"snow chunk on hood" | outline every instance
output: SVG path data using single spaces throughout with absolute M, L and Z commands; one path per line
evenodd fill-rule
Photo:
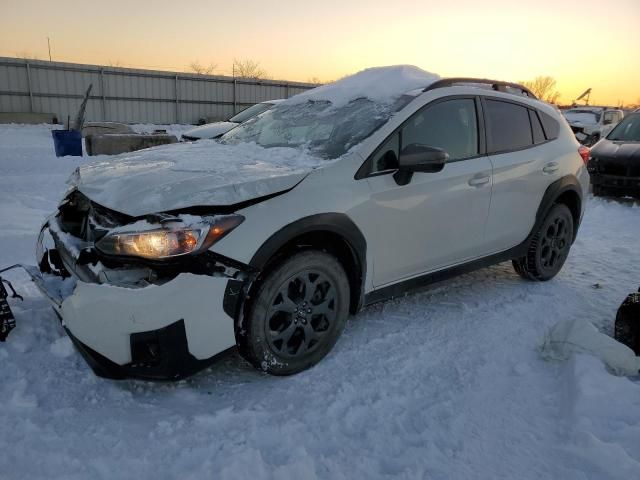
M 301 103 L 307 101 L 330 101 L 334 107 L 339 107 L 359 98 L 367 98 L 377 103 L 391 104 L 398 98 L 411 90 L 422 89 L 439 80 L 440 76 L 410 65 L 400 65 L 396 66 L 376 67 L 366 69 L 332 83 L 318 87 L 295 96 L 282 103 L 289 104 Z

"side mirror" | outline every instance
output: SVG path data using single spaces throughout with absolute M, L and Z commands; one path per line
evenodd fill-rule
M 441 171 L 444 167 L 449 156 L 444 150 L 426 145 L 418 144 L 410 144 L 403 149 L 400 153 L 398 161 L 399 169 L 394 175 L 394 178 L 399 185 L 406 185 L 411 179 L 414 172 L 436 173 Z

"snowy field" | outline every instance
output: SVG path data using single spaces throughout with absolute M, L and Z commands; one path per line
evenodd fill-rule
M 598 359 L 583 355 L 564 363 L 543 361 L 537 351 L 547 329 L 560 319 L 584 318 L 610 334 L 616 310 L 626 295 L 640 285 L 640 206 L 632 202 L 591 199 L 578 239 L 560 276 L 546 284 L 522 281 L 506 263 L 433 286 L 424 292 L 370 307 L 351 320 L 333 352 L 315 368 L 293 377 L 277 378 L 260 374 L 234 354 L 197 376 L 176 384 L 102 380 L 94 376 L 64 334 L 53 312 L 22 271 L 6 275 L 26 298 L 24 302 L 11 301 L 19 325 L 6 343 L 0 345 L 0 479 L 118 479 L 122 478 L 189 479 L 488 479 L 640 479 L 640 382 L 610 375 Z M 32 263 L 36 235 L 43 217 L 54 210 L 64 191 L 66 178 L 85 158 L 55 158 L 48 126 L 4 126 L 0 126 L 0 267 L 17 262 Z M 170 127 L 179 134 L 183 126 Z

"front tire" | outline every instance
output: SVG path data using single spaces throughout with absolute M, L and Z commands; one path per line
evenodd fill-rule
M 254 301 L 245 320 L 246 330 L 241 351 L 247 360 L 257 368 L 274 375 L 288 375 L 297 373 L 314 365 L 327 355 L 333 347 L 344 328 L 349 312 L 350 290 L 347 276 L 342 266 L 335 257 L 323 252 L 311 250 L 294 254 L 284 261 L 266 276 L 258 287 Z
M 572 213 L 565 204 L 556 204 L 551 209 L 530 242 L 526 256 L 512 260 L 515 271 L 522 277 L 529 280 L 546 281 L 556 276 L 566 261 L 573 240 L 574 230 L 574 223 Z

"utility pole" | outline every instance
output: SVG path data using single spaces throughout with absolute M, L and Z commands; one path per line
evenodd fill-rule
M 50 63 L 52 61 L 51 54 L 50 39 L 51 38 L 47 37 L 48 48 L 49 58 Z

